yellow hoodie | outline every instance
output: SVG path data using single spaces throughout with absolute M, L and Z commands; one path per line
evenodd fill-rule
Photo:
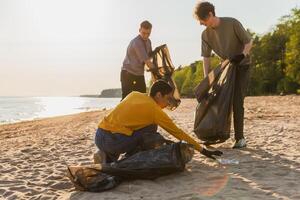
M 124 99 L 99 123 L 98 127 L 113 133 L 125 134 L 123 135 L 131 136 L 134 131 L 145 127 L 152 124 L 156 124 L 163 128 L 169 133 L 179 140 L 183 140 L 190 144 L 194 145 L 195 149 L 200 150 L 201 152 L 202 148 L 198 142 L 197 142 L 182 130 L 176 126 L 173 122 L 168 116 L 151 97 L 146 94 L 138 92 L 132 92 Z

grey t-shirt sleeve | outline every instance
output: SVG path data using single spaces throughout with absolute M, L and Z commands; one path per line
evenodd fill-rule
M 135 41 L 133 44 L 133 48 L 140 62 L 145 62 L 149 57 L 146 50 L 146 44 L 143 44 L 143 41 Z
M 201 38 L 201 56 L 204 57 L 210 57 L 211 55 L 212 50 L 208 44 L 206 39 L 205 36 L 205 32 L 203 32 Z
M 251 41 L 251 37 L 250 34 L 249 34 L 238 20 L 235 20 L 233 24 L 235 34 L 236 34 L 240 41 L 244 44 L 246 44 L 250 42 Z

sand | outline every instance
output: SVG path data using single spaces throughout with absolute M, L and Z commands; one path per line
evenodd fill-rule
M 192 161 L 188 163 L 184 172 L 159 178 L 153 181 L 138 180 L 123 183 L 115 189 L 100 193 L 76 192 L 66 176 L 66 164 L 92 164 L 92 155 L 96 148 L 93 142 L 95 130 L 99 121 L 108 111 L 98 111 L 5 125 L 0 125 L 0 199 L 61 199 L 84 200 L 109 199 L 225 199 L 300 199 L 300 96 L 270 96 L 268 97 L 247 97 L 245 101 L 245 133 L 248 143 L 247 149 L 239 150 L 232 150 L 233 138 L 220 145 L 214 146 L 224 152 L 223 158 L 239 160 L 239 164 L 223 165 L 196 153 Z M 192 132 L 194 112 L 196 101 L 192 99 L 184 99 L 179 108 L 172 112 L 168 112 L 180 127 L 190 133 Z

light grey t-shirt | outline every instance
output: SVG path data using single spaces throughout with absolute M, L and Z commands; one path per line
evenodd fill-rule
M 145 61 L 150 58 L 149 57 L 150 54 L 152 50 L 151 42 L 149 38 L 146 41 L 142 39 L 140 35 L 139 35 L 133 39 L 130 43 L 127 49 L 126 55 L 124 60 L 122 70 L 125 70 L 132 74 L 139 76 L 143 76 L 144 74 L 144 69 Z
M 244 45 L 250 42 L 251 38 L 250 34 L 247 32 L 239 21 L 233 18 L 225 17 L 220 17 L 220 23 L 216 28 L 207 27 L 202 33 L 202 43 L 201 47 L 202 51 L 202 57 L 210 57 L 213 50 L 218 56 L 224 60 L 226 59 L 242 53 L 244 48 Z M 240 64 L 249 64 L 250 60 L 247 56 Z

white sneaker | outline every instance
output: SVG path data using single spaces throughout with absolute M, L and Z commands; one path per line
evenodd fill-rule
M 96 153 L 95 152 L 93 157 L 94 159 L 94 163 L 97 164 L 102 164 L 106 163 L 106 155 L 102 150 L 98 150 Z
M 241 139 L 235 142 L 234 146 L 232 147 L 235 148 L 243 148 L 247 146 L 246 141 L 244 138 Z

